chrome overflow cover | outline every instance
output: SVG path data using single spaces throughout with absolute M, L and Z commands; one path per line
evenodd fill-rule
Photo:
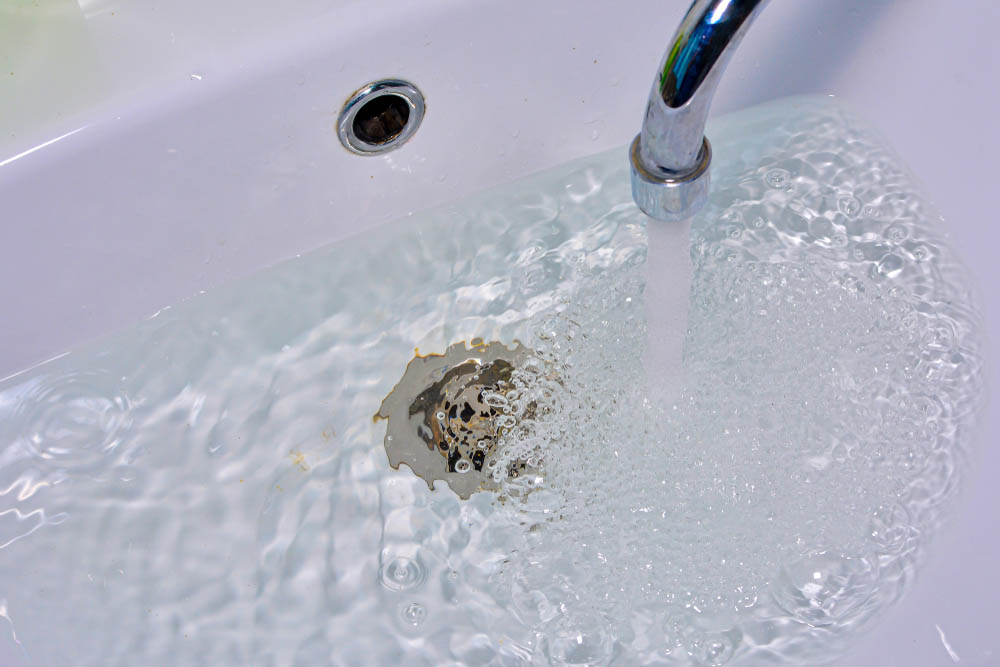
M 342 144 L 353 153 L 364 155 L 376 155 L 399 147 L 411 138 L 418 128 L 424 115 L 425 107 L 423 94 L 409 82 L 396 79 L 385 79 L 370 83 L 355 92 L 343 106 L 338 119 L 338 133 Z

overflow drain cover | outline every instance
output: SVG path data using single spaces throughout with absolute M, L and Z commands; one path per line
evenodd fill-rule
M 358 90 L 345 102 L 338 119 L 338 135 L 343 145 L 351 152 L 362 155 L 375 155 L 395 149 L 411 138 L 418 128 L 424 116 L 425 104 L 423 94 L 411 83 L 395 79 L 385 79 L 370 83 Z

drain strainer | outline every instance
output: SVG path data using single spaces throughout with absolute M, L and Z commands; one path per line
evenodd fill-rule
M 464 500 L 476 491 L 498 489 L 492 477 L 497 439 L 504 427 L 501 412 L 490 394 L 505 394 L 510 388 L 511 373 L 528 355 L 528 350 L 516 342 L 511 349 L 498 342 L 485 343 L 474 338 L 468 348 L 463 341 L 452 345 L 441 355 L 418 355 L 409 362 L 402 378 L 382 403 L 375 419 L 388 419 L 388 425 L 384 443 L 390 464 L 395 470 L 404 463 L 433 490 L 435 481 L 446 481 L 451 489 Z M 512 462 L 508 472 L 514 478 L 526 468 L 524 462 Z

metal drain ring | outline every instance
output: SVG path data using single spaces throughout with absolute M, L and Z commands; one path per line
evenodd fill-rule
M 423 95 L 415 86 L 406 81 L 395 79 L 386 79 L 370 83 L 356 91 L 345 103 L 338 119 L 338 133 L 342 144 L 351 152 L 361 155 L 377 155 L 399 147 L 411 138 L 421 124 L 425 111 L 425 104 Z M 384 104 L 385 100 L 378 101 L 387 96 L 391 96 L 402 103 L 398 108 L 406 113 L 405 121 L 400 129 L 388 132 L 384 139 L 374 139 L 370 136 L 366 136 L 359 126 L 359 120 L 364 121 L 366 113 L 372 114 L 373 104 L 378 105 Z
M 512 371 L 523 363 L 530 352 L 516 342 L 510 348 L 498 342 L 485 343 L 480 339 L 473 339 L 468 349 L 463 341 L 449 346 L 444 354 L 418 355 L 409 363 L 402 378 L 385 399 L 374 418 L 388 420 L 384 443 L 390 466 L 396 470 L 404 463 L 433 490 L 435 481 L 445 481 L 460 498 L 467 499 L 478 490 L 497 490 L 489 465 L 496 449 L 498 428 L 494 420 L 499 412 L 484 400 L 484 389 L 503 393 L 508 389 Z M 523 461 L 512 461 L 507 468 L 512 477 L 527 469 Z

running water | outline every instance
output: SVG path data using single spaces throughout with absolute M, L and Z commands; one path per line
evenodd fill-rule
M 683 367 L 683 345 L 687 327 L 691 283 L 693 270 L 690 253 L 690 219 L 677 222 L 663 222 L 649 218 L 647 222 L 648 246 L 646 265 L 645 303 L 647 324 L 647 332 L 645 364 L 648 397 L 651 401 L 662 406 L 669 406 L 677 400 L 681 386 Z
M 415 215 L 163 310 L 147 322 L 0 383 L 0 665 L 213 664 L 721 665 L 810 664 L 835 659 L 861 627 L 902 593 L 960 483 L 982 394 L 983 336 L 967 278 L 939 231 L 938 217 L 881 141 L 826 98 L 779 101 L 715 123 L 714 191 L 703 213 L 687 224 L 650 222 L 632 203 L 623 149 L 584 160 L 428 214 Z M 504 431 L 493 468 L 521 459 L 537 472 L 495 482 L 516 493 L 475 492 L 465 501 L 443 482 L 435 487 L 387 459 L 385 424 L 371 419 L 418 349 L 426 356 L 474 338 L 521 346 L 532 356 L 512 358 L 511 385 L 497 400 Z M 647 403 L 647 375 L 681 390 L 668 412 Z M 680 335 L 687 326 L 683 373 L 679 379 Z

